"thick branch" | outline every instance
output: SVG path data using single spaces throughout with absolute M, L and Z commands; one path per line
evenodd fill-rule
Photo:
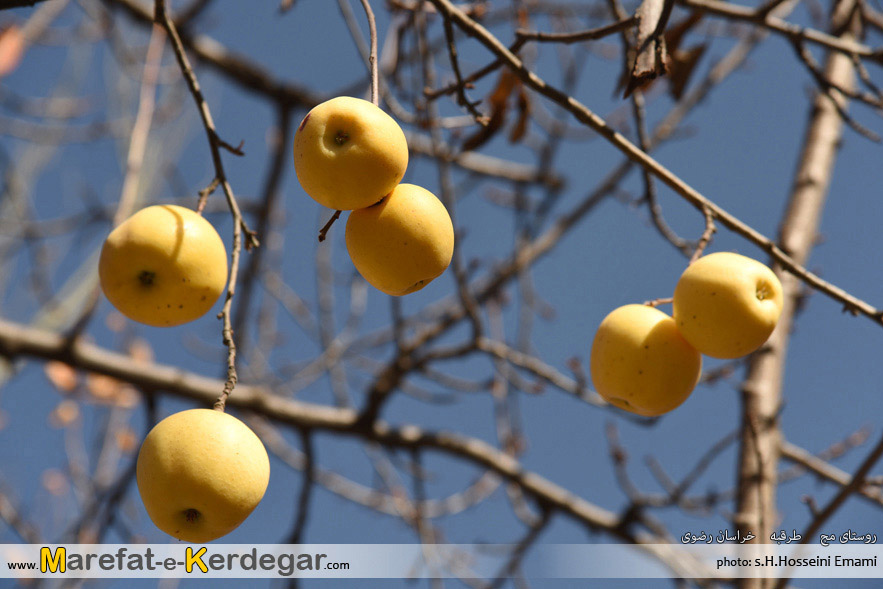
M 774 269 L 782 282 L 784 293 L 784 303 L 781 317 L 764 350 L 752 358 L 742 390 L 742 418 L 736 513 L 736 523 L 743 535 L 750 531 L 762 541 L 768 537 L 776 519 L 775 496 L 781 437 L 778 421 L 778 413 L 781 407 L 782 385 L 787 349 L 801 291 L 797 277 L 785 273 L 779 264 Z M 790 253 L 794 262 L 804 265 L 816 240 L 817 230 L 824 205 L 844 122 L 833 102 L 823 95 L 817 95 L 813 106 L 788 205 L 780 226 L 779 241 L 781 249 Z M 854 80 L 854 66 L 850 57 L 833 51 L 828 58 L 825 72 L 829 79 L 844 87 L 852 87 Z M 836 31 L 852 12 L 853 0 L 846 0 L 840 3 L 832 19 Z M 768 585 L 769 581 L 761 579 L 741 579 L 739 586 L 743 588 L 759 588 Z M 843 36 L 844 43 L 854 39 L 854 29 L 847 28 Z
M 376 422 L 366 429 L 357 428 L 358 414 L 352 409 L 331 407 L 284 398 L 263 387 L 239 384 L 237 394 L 227 399 L 228 406 L 251 411 L 277 422 L 307 430 L 322 430 L 342 435 L 360 437 L 389 447 L 430 449 L 462 459 L 494 472 L 519 486 L 538 501 L 556 508 L 588 527 L 606 531 L 627 542 L 650 543 L 658 542 L 659 538 L 623 530 L 616 515 L 592 504 L 539 475 L 524 469 L 517 460 L 483 441 L 454 433 L 427 431 L 415 426 L 394 427 L 382 422 Z M 61 360 L 76 369 L 106 375 L 132 384 L 144 390 L 154 392 L 162 391 L 205 404 L 213 401 L 224 382 L 170 366 L 143 363 L 126 355 L 110 351 L 78 339 L 72 343 L 62 336 L 51 332 L 0 320 L 0 355 L 9 359 L 24 357 Z
M 630 95 L 634 90 L 643 86 L 659 76 L 665 75 L 668 71 L 668 54 L 665 40 L 663 33 L 674 4 L 673 0 L 643 0 L 637 9 L 636 16 L 638 25 L 636 38 L 637 48 L 635 59 L 625 92 L 626 96 Z

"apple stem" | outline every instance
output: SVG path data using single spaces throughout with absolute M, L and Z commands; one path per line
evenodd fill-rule
M 369 62 L 371 82 L 371 101 L 375 106 L 379 106 L 379 77 L 377 55 L 377 46 L 378 46 L 375 16 L 368 0 L 360 0 L 365 11 L 369 26 L 370 44 Z
M 342 212 L 341 210 L 336 210 L 335 212 L 326 224 L 320 229 L 318 237 L 318 242 L 322 242 L 327 238 L 327 234 L 331 227 L 334 223 L 340 216 Z
M 665 304 L 672 303 L 674 297 L 663 297 L 665 298 L 660 298 L 652 300 L 645 301 L 643 304 L 647 306 L 653 307 L 657 307 L 660 305 Z

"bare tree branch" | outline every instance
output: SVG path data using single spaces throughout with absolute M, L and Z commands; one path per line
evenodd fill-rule
M 782 401 L 782 385 L 787 349 L 800 295 L 798 276 L 786 273 L 780 264 L 773 268 L 782 282 L 784 297 L 782 314 L 764 349 L 752 357 L 742 388 L 742 429 L 738 473 L 738 489 L 735 522 L 743 535 L 750 531 L 763 543 L 769 538 L 776 515 L 776 480 L 781 442 L 779 417 Z M 824 205 L 843 126 L 842 118 L 828 99 L 821 95 L 816 100 L 809 119 L 803 149 L 794 180 L 787 208 L 779 229 L 779 241 L 781 249 L 788 252 L 799 265 L 805 263 L 816 240 L 816 234 Z M 831 51 L 826 64 L 826 75 L 840 85 L 851 88 L 854 78 L 853 64 L 849 56 Z M 853 25 L 844 29 L 843 37 L 847 42 L 855 36 L 857 19 L 852 18 L 854 3 L 850 0 L 841 0 L 832 18 L 832 28 L 836 30 L 851 19 Z M 763 579 L 741 579 L 738 584 L 743 589 L 764 587 L 768 583 Z

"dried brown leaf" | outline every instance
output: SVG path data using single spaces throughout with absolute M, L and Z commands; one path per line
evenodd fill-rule
M 507 70 L 503 70 L 493 91 L 487 100 L 491 108 L 491 113 L 487 125 L 479 128 L 476 132 L 465 139 L 462 147 L 463 151 L 475 150 L 493 137 L 502 128 L 505 121 L 509 98 L 516 86 L 520 86 L 520 82 L 513 72 Z
M 529 96 L 523 86 L 519 85 L 518 99 L 517 103 L 518 113 L 518 118 L 509 135 L 509 141 L 512 143 L 517 143 L 525 136 L 527 129 L 529 120 L 530 108 Z
M 696 11 L 667 29 L 664 34 L 667 47 L 670 53 L 674 53 L 679 49 L 681 42 L 687 33 L 697 24 L 701 21 L 704 13 Z
M 706 43 L 686 50 L 678 50 L 672 54 L 669 91 L 676 100 L 680 99 L 684 92 L 688 84 L 690 79 L 707 47 Z

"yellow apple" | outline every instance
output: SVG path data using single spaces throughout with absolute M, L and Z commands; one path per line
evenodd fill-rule
M 109 300 L 122 314 L 136 321 L 154 326 L 174 326 L 197 319 L 209 311 L 225 288 L 227 276 L 227 255 L 223 242 L 212 225 L 201 216 L 189 209 L 174 205 L 156 205 L 142 209 L 113 230 L 107 238 L 101 251 L 99 263 L 99 276 L 102 289 Z
M 731 252 L 720 252 L 703 256 L 687 267 L 677 283 L 673 299 L 673 316 L 681 333 L 701 353 L 717 358 L 737 358 L 753 352 L 765 343 L 775 327 L 782 311 L 783 296 L 781 283 L 771 269 L 756 260 Z
M 400 184 L 384 199 L 376 205 L 351 212 L 346 227 L 346 245 L 355 267 L 371 285 L 389 295 L 400 296 L 417 291 L 444 272 L 451 262 L 454 246 L 454 230 L 450 216 L 441 201 L 425 188 L 409 184 Z
M 241 524 L 260 502 L 269 483 L 269 459 L 263 444 L 250 428 L 236 418 L 220 411 L 205 409 L 192 409 L 173 414 L 159 422 L 146 436 L 139 453 L 136 466 L 136 479 L 139 492 L 148 514 L 158 528 L 177 539 L 198 543 L 211 541 L 229 533 Z
M 624 410 L 644 416 L 658 416 L 675 409 L 687 399 L 697 384 L 701 373 L 701 355 L 680 334 L 673 319 L 659 309 L 645 305 L 631 304 L 619 307 L 606 316 L 598 328 L 591 348 L 590 371 L 595 390 L 608 402 Z
M 342 96 L 331 99 L 313 108 L 305 117 L 296 131 L 294 142 L 294 163 L 297 176 L 303 188 L 314 200 L 331 209 L 350 210 L 368 207 L 378 202 L 402 180 L 408 164 L 408 147 L 403 131 L 393 118 L 372 103 L 358 98 Z

